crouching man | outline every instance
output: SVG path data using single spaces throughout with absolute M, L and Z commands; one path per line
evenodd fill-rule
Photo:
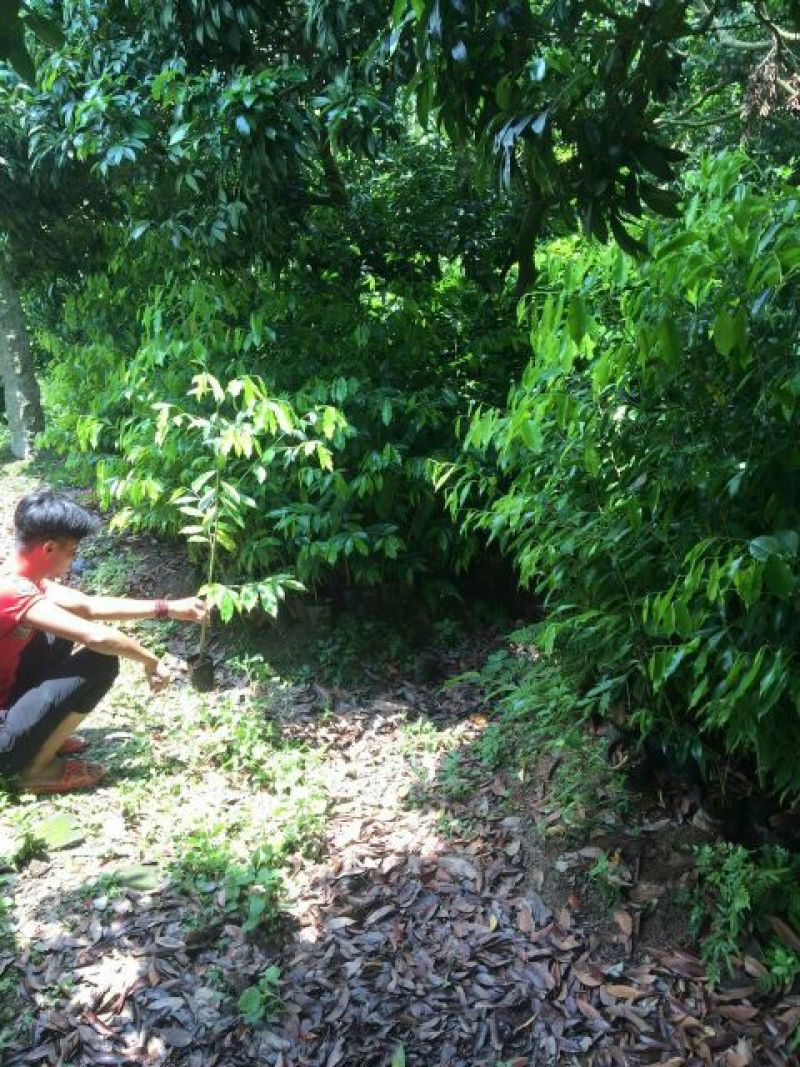
M 0 775 L 18 775 L 25 790 L 39 794 L 61 793 L 96 786 L 107 772 L 101 764 L 70 758 L 88 748 L 86 740 L 72 734 L 79 723 L 99 703 L 111 687 L 118 672 L 120 656 L 140 662 L 152 692 L 160 691 L 168 682 L 168 673 L 158 658 L 130 636 L 104 623 L 110 620 L 133 620 L 151 617 L 203 622 L 207 610 L 202 600 L 195 597 L 170 601 L 88 596 L 59 584 L 57 580 L 67 574 L 82 539 L 97 528 L 96 519 L 63 494 L 43 487 L 19 500 L 14 517 L 16 555 L 0 575 Z

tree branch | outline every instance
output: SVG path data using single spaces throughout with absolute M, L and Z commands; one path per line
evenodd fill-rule
M 723 26 L 719 25 L 715 17 L 715 11 L 708 7 L 704 0 L 693 0 L 704 18 L 703 31 L 712 30 L 727 47 L 742 50 L 762 51 L 774 47 L 774 42 L 769 38 L 757 41 L 745 41 L 734 36 Z
M 698 120 L 683 119 L 678 117 L 674 118 L 665 118 L 660 120 L 656 119 L 653 125 L 660 128 L 670 126 L 675 126 L 689 128 L 701 128 L 719 124 L 742 118 L 738 109 L 720 115 Z
M 730 87 L 730 81 L 726 80 L 703 91 L 697 99 L 689 104 L 674 117 L 677 119 L 682 119 L 690 114 L 702 105 L 705 101 L 718 92 Z
M 769 17 L 763 0 L 757 0 L 754 4 L 754 8 L 758 21 L 770 31 L 778 48 L 785 41 L 796 41 L 800 40 L 800 33 L 791 31 L 779 26 Z

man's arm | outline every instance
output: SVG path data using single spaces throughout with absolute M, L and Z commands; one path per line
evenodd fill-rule
M 76 590 L 46 579 L 45 586 L 48 598 L 62 608 L 83 619 L 95 621 L 108 621 L 112 620 L 125 621 L 155 617 L 157 601 L 115 597 L 90 596 Z M 178 600 L 166 601 L 168 617 L 172 619 L 201 622 L 206 617 L 207 609 L 201 598 L 191 597 Z
M 48 596 L 34 603 L 24 615 L 25 622 L 35 628 L 67 639 L 104 654 L 121 656 L 138 662 L 143 665 L 148 676 L 152 675 L 160 666 L 158 657 L 146 649 L 135 639 L 113 628 L 85 619 L 53 602 Z

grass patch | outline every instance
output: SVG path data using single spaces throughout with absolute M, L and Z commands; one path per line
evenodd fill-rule
M 609 763 L 606 740 L 592 733 L 590 721 L 597 708 L 596 700 L 579 695 L 573 682 L 553 660 L 534 656 L 528 647 L 521 645 L 492 655 L 483 670 L 470 677 L 483 686 L 489 704 L 493 709 L 491 720 L 475 745 L 475 753 L 491 769 L 508 768 L 523 782 L 545 761 L 549 762 L 548 807 L 560 812 L 562 825 L 567 828 L 579 826 L 599 807 L 621 813 L 627 803 L 623 776 Z

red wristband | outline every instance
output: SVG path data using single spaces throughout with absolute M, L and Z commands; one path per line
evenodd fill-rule
M 167 599 L 156 599 L 155 603 L 154 614 L 156 618 L 168 618 L 169 612 Z

